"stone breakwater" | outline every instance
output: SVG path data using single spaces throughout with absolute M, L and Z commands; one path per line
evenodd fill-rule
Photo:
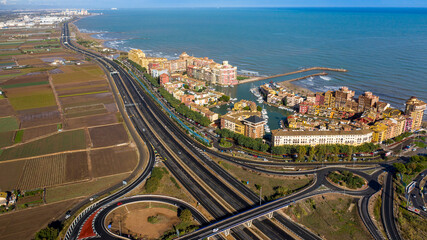
M 264 80 L 269 79 L 286 76 L 305 72 L 318 70 L 323 71 L 345 72 L 346 72 L 349 70 L 337 68 L 317 67 L 310 67 L 312 68 L 307 68 L 291 72 L 280 74 L 270 76 L 260 77 L 255 77 L 239 81 L 239 84 Z M 299 79 L 298 80 L 299 80 L 310 77 L 311 76 L 306 76 L 306 77 Z M 316 75 L 314 76 L 318 76 L 320 75 Z M 295 81 L 297 81 L 296 80 L 292 80 Z

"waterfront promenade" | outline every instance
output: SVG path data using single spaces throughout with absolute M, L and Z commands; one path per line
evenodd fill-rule
M 269 76 L 259 77 L 255 77 L 239 81 L 238 85 L 239 84 L 243 84 L 245 83 L 259 81 L 269 79 L 286 76 L 304 72 L 319 70 L 324 71 L 344 72 L 348 72 L 347 71 L 346 69 L 335 68 L 319 67 L 310 67 L 312 68 L 307 68 L 291 72 L 280 74 Z M 299 79 L 292 80 L 294 81 L 303 79 L 305 78 L 301 78 Z M 304 77 L 307 78 L 311 76 L 312 75 Z M 314 75 L 317 76 L 319 75 Z

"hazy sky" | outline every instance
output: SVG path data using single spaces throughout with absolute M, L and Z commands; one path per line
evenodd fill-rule
M 137 8 L 180 7 L 261 7 L 259 6 L 268 7 L 427 7 L 427 0 L 0 0 L 0 8 L 33 8 L 38 7 L 81 8 L 93 8 L 102 9 L 114 7 L 121 8 Z

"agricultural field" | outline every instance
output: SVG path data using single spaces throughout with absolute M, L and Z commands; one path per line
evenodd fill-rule
M 39 127 L 29 128 L 25 129 L 25 131 L 23 137 L 23 142 L 26 142 L 39 137 L 50 134 L 55 133 L 58 131 L 58 127 L 57 124 L 51 124 L 53 125 L 48 125 Z
M 15 130 L 19 128 L 19 123 L 15 117 L 3 117 L 5 118 L 0 118 L 0 132 L 3 132 Z
M 20 211 L 15 212 L 11 214 L 6 214 L 0 215 L 0 235 L 2 240 L 31 239 L 33 239 L 35 232 L 42 228 L 46 227 L 48 223 L 62 215 L 65 211 L 73 206 L 78 203 L 79 199 L 75 199 L 52 204 L 45 205 L 34 208 L 30 208 Z
M 93 92 L 105 90 L 109 90 L 109 86 L 105 80 L 101 80 L 103 81 L 93 81 L 77 84 L 65 84 L 57 86 L 55 86 L 56 92 L 57 92 L 59 96 L 73 94 L 78 93 Z
M 132 171 L 136 167 L 137 163 L 137 157 L 136 150 L 128 146 L 124 146 L 122 147 L 114 147 L 105 149 L 93 150 L 90 152 L 90 156 L 92 164 L 92 172 L 94 177 L 101 177 L 103 176 Z
M 35 72 L 22 76 L 16 77 L 16 78 L 5 81 L 1 84 L 1 87 L 5 89 L 9 88 L 13 88 L 15 84 L 26 84 L 42 82 L 46 82 L 48 81 L 48 77 L 47 73 Z M 19 86 L 20 85 L 16 86 L 19 87 Z
M 30 157 L 58 152 L 75 150 L 82 149 L 86 149 L 86 138 L 84 130 L 77 130 L 73 131 L 62 132 L 45 138 L 44 138 L 30 142 L 4 149 L 0 156 L 0 161 Z
M 90 128 L 89 129 L 90 136 L 92 143 L 93 147 L 102 147 L 115 145 L 128 142 L 129 139 L 126 131 L 123 125 L 121 124 L 114 124 L 116 125 L 112 125 Z M 115 136 L 113 137 L 107 137 L 109 136 Z
M 104 125 L 117 123 L 117 119 L 115 115 L 116 114 L 101 114 L 99 115 L 89 116 L 77 118 L 67 119 L 65 120 L 64 127 L 66 129 L 73 129 L 85 127 L 91 127 L 100 125 Z
M 76 152 L 67 154 L 66 168 L 65 175 L 65 182 L 72 182 L 85 180 L 90 178 L 90 176 L 88 164 L 88 154 L 85 150 L 81 152 Z
M 90 81 L 94 81 L 98 80 L 105 79 L 104 73 L 98 65 L 90 64 L 92 65 L 74 66 L 61 66 L 60 69 L 63 73 L 53 75 L 53 82 L 55 86 L 62 84 L 77 83 L 82 83 Z
M 65 170 L 66 160 L 66 154 L 57 155 L 45 157 L 30 159 L 25 161 L 25 165 L 19 182 L 16 189 L 35 189 L 40 187 L 47 186 L 62 184 L 64 183 Z
M 61 105 L 66 108 L 68 107 L 75 106 L 82 106 L 95 104 L 104 103 L 110 103 L 114 102 L 114 99 L 112 94 L 113 93 L 109 92 L 108 92 L 103 91 L 99 92 L 79 93 L 78 95 L 65 95 L 59 98 Z
M 85 181 L 90 179 L 90 175 L 88 167 L 87 154 L 86 150 L 81 152 L 69 153 L 65 153 L 42 157 L 37 157 L 25 160 L 14 161 L 8 162 L 8 161 L 0 163 L 0 189 L 7 190 L 19 189 L 22 190 L 29 190 L 59 185 L 81 181 Z
M 9 131 L 7 132 L 0 132 L 0 148 L 7 146 L 9 146 L 13 144 L 13 140 L 15 133 L 14 131 Z
M 13 161 L 11 162 L 0 162 L 0 190 L 3 191 L 9 191 L 11 190 L 16 189 L 17 186 L 22 172 L 25 164 L 25 161 Z
M 0 117 L 10 116 L 15 114 L 15 112 L 10 104 L 8 99 L 0 99 Z
M 56 101 L 52 90 L 49 85 L 38 85 L 40 86 L 35 86 L 15 88 L 9 89 L 6 93 L 11 104 L 15 111 L 37 108 L 47 107 L 56 105 Z
M 127 177 L 129 176 L 129 173 L 123 173 L 119 174 L 113 175 L 94 179 L 90 181 L 80 182 L 61 186 L 49 187 L 47 189 L 46 195 L 46 199 L 47 203 L 51 203 L 73 198 L 85 196 L 89 196 L 96 193 L 113 186 L 119 183 Z
M 67 118 L 73 118 L 82 117 L 90 115 L 104 114 L 108 112 L 108 111 L 105 106 L 101 103 L 96 103 L 98 104 L 85 105 L 73 107 L 65 108 L 64 111 L 64 116 Z
M 23 110 L 18 112 L 19 116 L 18 116 L 21 123 L 21 128 L 28 128 L 43 125 L 45 125 L 61 123 L 60 113 L 57 106 L 50 106 L 52 107 L 37 108 L 33 109 Z

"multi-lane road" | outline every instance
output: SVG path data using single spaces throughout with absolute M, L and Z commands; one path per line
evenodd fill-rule
M 326 176 L 329 172 L 344 169 L 335 167 L 325 168 L 304 172 L 283 173 L 259 168 L 260 163 L 223 154 L 199 144 L 181 130 L 162 109 L 157 106 L 155 101 L 148 95 L 120 65 L 97 54 L 76 47 L 72 42 L 69 36 L 68 25 L 64 24 L 62 41 L 66 47 L 91 57 L 111 73 L 112 80 L 111 85 L 116 87 L 126 107 L 127 114 L 131 117 L 132 124 L 141 138 L 159 151 L 166 160 L 165 164 L 175 176 L 193 196 L 217 221 L 197 231 L 183 237 L 187 239 L 198 239 L 210 236 L 231 229 L 231 233 L 235 239 L 255 239 L 259 238 L 253 232 L 241 227 L 241 223 L 250 222 L 260 230 L 266 236 L 271 239 L 294 239 L 283 228 L 268 219 L 259 220 L 260 217 L 300 200 L 314 195 L 329 192 L 343 192 L 343 190 L 326 181 Z M 293 195 L 255 207 L 258 202 L 258 196 L 214 162 L 205 152 L 213 155 L 258 171 L 262 171 L 272 174 L 316 174 L 315 182 L 307 188 Z M 142 174 L 134 181 L 117 193 L 102 200 L 84 214 L 77 219 L 67 233 L 67 239 L 76 239 L 80 228 L 86 219 L 94 212 L 100 210 L 100 213 L 106 214 L 115 208 L 113 201 L 121 197 L 131 190 L 148 176 L 154 163 L 152 150 L 150 147 L 150 158 L 149 163 Z M 344 193 L 362 197 L 361 206 L 361 216 L 365 224 L 375 239 L 381 238 L 367 211 L 368 197 L 381 189 L 377 181 L 379 172 L 369 175 L 363 172 L 349 169 L 368 180 L 368 188 L 360 191 L 348 191 Z M 319 239 L 316 235 L 278 214 L 272 214 L 278 221 L 298 236 L 304 239 Z M 96 231 L 102 239 L 112 239 L 116 238 L 105 227 L 101 214 L 98 214 L 94 221 Z M 329 190 L 322 191 L 316 190 L 322 185 L 326 186 Z M 272 161 L 265 164 L 277 164 Z M 136 197 L 128 201 L 137 201 Z M 394 211 L 388 208 L 384 211 Z M 207 222 L 201 222 L 204 226 Z

